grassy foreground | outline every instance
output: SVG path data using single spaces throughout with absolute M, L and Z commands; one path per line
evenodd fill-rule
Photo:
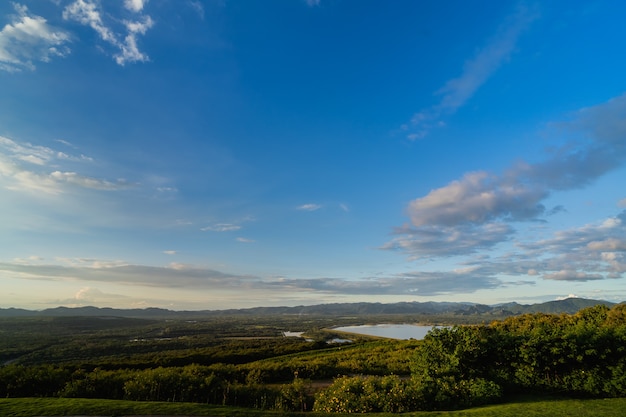
M 283 416 L 318 417 L 332 415 L 323 413 L 285 413 L 187 403 L 141 402 L 114 400 L 69 399 L 45 398 L 16 398 L 14 399 L 0 399 L 0 415 L 4 417 L 69 416 L 180 416 L 241 417 L 245 416 L 258 417 Z M 512 403 L 480 407 L 468 410 L 444 412 L 418 412 L 401 414 L 381 413 L 369 414 L 378 417 L 404 416 L 499 417 L 516 417 L 522 415 L 526 417 L 540 416 L 563 417 L 623 417 L 626 412 L 626 398 L 616 398 L 612 399 L 588 400 L 559 399 L 549 400 L 544 399 L 534 400 L 530 399 Z

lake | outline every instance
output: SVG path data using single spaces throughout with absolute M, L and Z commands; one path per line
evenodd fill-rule
M 416 339 L 418 340 L 423 339 L 427 332 L 431 330 L 434 326 L 423 326 L 407 324 L 380 324 L 376 325 L 347 326 L 332 328 L 335 330 L 343 332 L 368 335 L 396 339 L 401 340 Z

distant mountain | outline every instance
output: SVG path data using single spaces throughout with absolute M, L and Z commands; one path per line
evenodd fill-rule
M 552 314 L 565 313 L 572 314 L 582 309 L 601 304 L 611 307 L 616 304 L 607 301 L 595 300 L 571 297 L 563 300 L 551 301 L 539 304 L 526 305 L 522 305 L 515 303 L 511 303 L 506 309 L 514 314 L 535 313 L 554 313 Z
M 59 307 L 37 311 L 13 308 L 0 309 L 0 317 L 55 316 L 122 317 L 143 318 L 178 318 L 224 316 L 229 315 L 255 316 L 272 315 L 308 315 L 349 316 L 372 315 L 411 314 L 429 315 L 500 316 L 515 315 L 540 312 L 553 314 L 564 313 L 572 314 L 584 308 L 602 304 L 610 307 L 616 304 L 607 301 L 576 298 L 568 298 L 562 300 L 526 305 L 515 303 L 492 305 L 450 302 L 419 302 L 379 303 L 340 303 L 290 307 L 261 307 L 242 309 L 191 311 L 176 311 L 158 308 L 130 309 L 99 308 L 90 306 L 73 308 L 65 307 Z
M 0 307 L 0 317 L 18 317 L 31 316 L 39 314 L 38 312 L 34 312 L 29 310 L 15 308 L 1 309 Z

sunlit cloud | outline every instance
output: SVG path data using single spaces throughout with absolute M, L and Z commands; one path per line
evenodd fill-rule
M 35 61 L 44 62 L 50 62 L 53 57 L 64 57 L 71 52 L 67 45 L 71 40 L 69 33 L 63 30 L 49 25 L 46 19 L 40 16 L 30 14 L 26 6 L 14 3 L 16 13 L 11 22 L 5 25 L 0 32 L 0 70 L 11 72 L 20 71 L 24 69 L 35 70 Z
M 6 189 L 21 192 L 42 192 L 46 194 L 60 194 L 68 190 L 68 187 L 76 187 L 95 190 L 110 191 L 126 189 L 134 186 L 123 179 L 112 181 L 86 175 L 73 171 L 54 169 L 64 161 L 90 163 L 94 162 L 92 158 L 82 155 L 76 156 L 57 151 L 48 147 L 26 143 L 22 143 L 0 136 L 0 181 L 4 183 Z
M 499 175 L 482 171 L 467 173 L 463 177 L 410 202 L 406 211 L 412 223 L 397 229 L 396 233 L 402 236 L 385 245 L 384 249 L 398 249 L 408 252 L 412 258 L 469 254 L 492 247 L 513 237 L 515 233 L 511 223 L 523 221 L 544 221 L 545 215 L 566 211 L 562 205 L 548 210 L 543 202 L 555 192 L 583 188 L 604 174 L 623 165 L 626 160 L 626 126 L 623 122 L 626 117 L 626 94 L 602 104 L 576 112 L 574 120 L 563 125 L 577 136 L 585 135 L 584 141 L 572 140 L 548 155 L 546 160 L 535 163 L 518 162 Z
M 606 278 L 600 274 L 594 274 L 578 271 L 566 270 L 562 270 L 554 273 L 545 274 L 544 278 L 549 280 L 566 281 L 576 281 L 581 282 L 595 280 L 601 280 Z

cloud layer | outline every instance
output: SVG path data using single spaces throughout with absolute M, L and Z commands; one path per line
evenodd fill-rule
M 517 162 L 500 175 L 484 171 L 466 173 L 463 177 L 410 202 L 406 209 L 411 223 L 395 230 L 397 237 L 382 247 L 407 253 L 412 260 L 471 255 L 492 249 L 505 242 L 517 246 L 516 256 L 504 256 L 483 268 L 482 273 L 493 276 L 500 274 L 539 276 L 547 280 L 570 281 L 578 282 L 622 277 L 626 271 L 625 256 L 626 243 L 625 211 L 596 225 L 588 225 L 578 229 L 556 232 L 552 239 L 528 243 L 523 241 L 514 225 L 523 222 L 547 222 L 546 217 L 564 210 L 562 206 L 545 208 L 544 201 L 558 192 L 584 188 L 603 175 L 624 165 L 626 161 L 626 95 L 622 95 L 600 105 L 580 110 L 568 121 L 557 125 L 570 138 L 561 146 L 551 151 L 543 161 L 533 163 Z M 615 202 L 620 201 L 621 196 L 615 195 Z
M 91 259 L 65 259 L 53 264 L 47 264 L 41 259 L 33 260 L 29 259 L 10 262 L 0 262 L 0 271 L 25 279 L 52 281 L 64 281 L 113 283 L 138 286 L 218 292 L 231 290 L 242 291 L 269 292 L 273 294 L 286 294 L 298 292 L 322 295 L 374 295 L 429 296 L 462 292 L 470 293 L 479 288 L 495 288 L 506 285 L 497 278 L 483 275 L 478 268 L 441 273 L 437 272 L 418 272 L 349 280 L 341 277 L 335 278 L 322 277 L 318 278 L 264 278 L 256 276 L 231 274 L 207 268 L 174 263 L 160 267 L 128 264 L 120 261 L 106 261 Z

